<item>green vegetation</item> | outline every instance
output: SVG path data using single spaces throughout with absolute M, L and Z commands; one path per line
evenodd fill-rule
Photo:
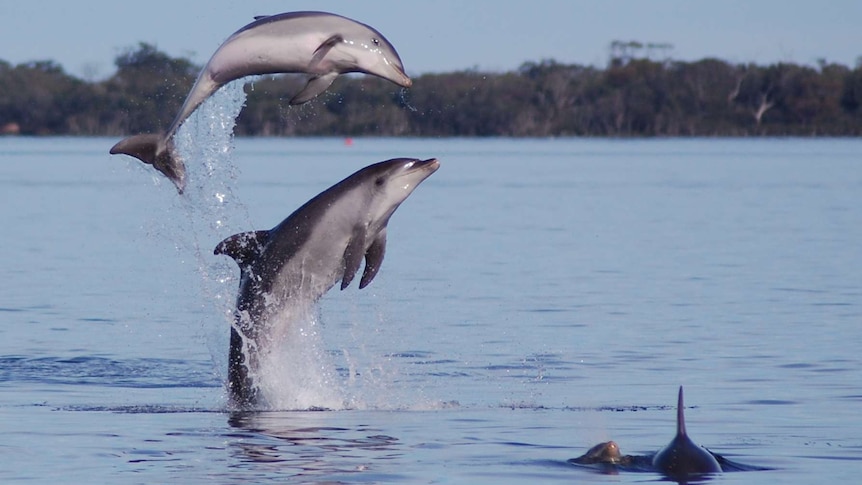
M 414 87 L 406 91 L 369 76 L 342 76 L 326 94 L 304 106 L 290 107 L 287 101 L 301 88 L 305 78 L 290 75 L 261 78 L 246 86 L 248 99 L 237 123 L 237 135 L 536 136 L 708 136 L 797 135 L 862 136 L 862 62 L 854 68 L 822 62 L 817 68 L 787 63 L 766 66 L 730 64 L 713 58 L 692 62 L 653 59 L 651 54 L 638 58 L 642 43 L 612 43 L 610 63 L 604 68 L 562 64 L 551 60 L 524 63 L 517 71 L 501 73 L 466 71 L 422 75 L 414 78 Z M 0 60 L 0 132 L 34 135 L 102 135 L 117 136 L 162 130 L 173 120 L 200 68 L 186 59 L 171 57 L 144 43 L 116 58 L 116 71 L 108 80 L 87 82 L 66 74 L 58 64 L 46 60 L 14 66 Z M 664 52 L 668 46 L 649 44 L 647 48 Z

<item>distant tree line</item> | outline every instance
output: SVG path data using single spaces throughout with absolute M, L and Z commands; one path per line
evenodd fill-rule
M 408 91 L 371 76 L 341 76 L 327 93 L 304 106 L 288 106 L 288 101 L 306 81 L 302 76 L 288 75 L 259 78 L 245 87 L 248 99 L 235 127 L 238 135 L 268 136 L 365 135 L 396 136 L 698 136 L 817 135 L 862 136 L 862 62 L 852 67 L 823 62 L 817 67 L 783 63 L 769 65 L 733 64 L 713 58 L 688 63 L 639 54 L 643 49 L 666 54 L 667 44 L 614 43 L 608 65 L 603 68 L 559 63 L 552 60 L 525 63 L 515 71 L 499 73 L 470 70 L 417 76 Z M 54 61 L 42 61 L 13 65 L 0 60 L 0 132 L 33 135 L 122 135 L 162 130 L 171 122 L 201 68 L 187 59 L 171 57 L 145 42 L 115 58 L 116 72 L 104 81 L 85 81 L 68 74 Z

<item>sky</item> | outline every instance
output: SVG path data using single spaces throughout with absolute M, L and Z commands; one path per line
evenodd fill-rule
M 188 58 L 201 66 L 228 36 L 258 15 L 304 10 L 319 10 L 341 14 L 377 28 L 397 49 L 409 75 L 470 69 L 499 72 L 517 69 L 523 62 L 553 59 L 559 62 L 606 66 L 612 40 L 673 44 L 670 58 L 689 61 L 712 57 L 735 63 L 769 64 L 782 61 L 816 66 L 820 59 L 853 67 L 862 54 L 862 0 L 711 0 L 378 0 L 351 1 L 343 0 L 136 0 L 0 0 L 0 60 L 15 64 L 37 60 L 52 60 L 60 63 L 68 73 L 87 79 L 108 78 L 114 71 L 114 58 L 145 41 L 172 56 Z

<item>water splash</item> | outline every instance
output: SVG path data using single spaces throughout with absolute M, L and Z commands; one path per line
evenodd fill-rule
M 228 364 L 229 326 L 234 324 L 235 301 L 239 284 L 239 270 L 230 258 L 212 255 L 215 245 L 233 234 L 254 230 L 247 208 L 239 199 L 235 190 L 240 171 L 233 160 L 235 122 L 246 101 L 243 80 L 228 83 L 206 100 L 180 128 L 174 138 L 176 150 L 186 165 L 187 185 L 184 194 L 177 198 L 168 217 L 159 217 L 149 231 L 151 236 L 170 238 L 182 260 L 193 254 L 190 262 L 200 276 L 203 316 L 200 325 L 219 377 L 225 382 Z M 266 324 L 271 326 L 266 351 L 258 355 L 260 365 L 251 375 L 260 388 L 264 403 L 261 409 L 284 410 L 319 409 L 374 409 L 437 408 L 437 402 L 427 400 L 415 387 L 406 392 L 398 388 L 399 372 L 391 357 L 371 355 L 362 345 L 367 331 L 360 315 L 346 316 L 352 324 L 353 344 L 360 347 L 329 352 L 324 345 L 318 305 L 308 301 L 308 309 L 289 308 Z M 377 314 L 377 327 L 386 327 L 383 316 Z
M 408 91 L 406 88 L 402 88 L 399 92 L 399 95 L 402 106 L 408 108 L 412 113 L 417 113 L 420 111 L 416 107 L 412 105 L 412 104 L 408 98 Z
M 223 87 L 203 103 L 194 114 L 179 129 L 174 139 L 177 150 L 186 165 L 188 182 L 183 200 L 191 223 L 195 225 L 194 233 L 200 236 L 219 236 L 236 229 L 241 225 L 248 225 L 249 218 L 247 210 L 234 193 L 234 187 L 240 171 L 232 161 L 234 145 L 233 131 L 236 119 L 245 103 L 246 95 L 241 82 L 232 82 Z
M 196 270 L 200 276 L 205 320 L 201 322 L 202 334 L 210 351 L 215 366 L 222 378 L 227 362 L 228 334 L 226 320 L 232 314 L 238 283 L 238 272 L 233 262 L 226 258 L 214 258 L 211 253 L 216 244 L 229 235 L 245 230 L 250 226 L 248 210 L 235 194 L 234 188 L 240 172 L 232 159 L 234 144 L 233 131 L 236 120 L 245 103 L 246 95 L 241 81 L 235 81 L 224 86 L 203 102 L 193 115 L 184 122 L 174 137 L 175 147 L 187 169 L 187 187 L 170 211 L 181 216 L 168 218 L 163 224 L 174 224 L 172 228 L 164 228 L 175 238 L 177 253 L 185 256 L 191 253 Z
M 207 99 L 181 127 L 174 138 L 175 147 L 187 168 L 187 187 L 173 211 L 181 215 L 161 224 L 172 224 L 177 227 L 160 229 L 174 236 L 178 253 L 192 253 L 201 284 L 206 316 L 201 326 L 216 368 L 221 375 L 227 368 L 229 326 L 234 323 L 235 300 L 239 283 L 239 271 L 230 257 L 213 257 L 213 247 L 226 237 L 253 229 L 247 208 L 236 195 L 235 187 L 240 172 L 233 160 L 235 122 L 246 101 L 243 80 L 227 84 Z M 259 368 L 253 377 L 258 384 L 268 409 L 343 409 L 345 405 L 339 390 L 338 377 L 333 364 L 326 356 L 315 305 L 306 310 L 291 308 L 266 323 L 272 328 L 266 352 L 260 354 Z
M 261 348 L 258 371 L 251 376 L 259 387 L 266 408 L 271 410 L 344 409 L 346 404 L 340 390 L 340 380 L 333 363 L 329 358 L 322 339 L 320 320 L 316 304 L 304 308 L 288 307 L 282 314 L 271 317 L 266 323 L 270 328 L 265 344 Z
M 246 230 L 251 225 L 247 209 L 234 193 L 239 171 L 232 159 L 234 146 L 233 131 L 236 119 L 245 104 L 246 95 L 241 80 L 225 85 L 205 101 L 183 124 L 174 137 L 175 149 L 187 167 L 187 185 L 183 195 L 177 196 L 172 189 L 169 194 L 157 194 L 172 201 L 165 214 L 158 214 L 145 225 L 149 239 L 164 239 L 172 242 L 180 264 L 191 267 L 199 276 L 201 300 L 200 336 L 209 349 L 217 375 L 223 382 L 227 365 L 228 331 L 227 317 L 232 316 L 239 276 L 235 264 L 228 258 L 212 256 L 213 249 L 217 243 L 229 235 Z M 156 183 L 160 185 L 167 179 L 158 176 Z

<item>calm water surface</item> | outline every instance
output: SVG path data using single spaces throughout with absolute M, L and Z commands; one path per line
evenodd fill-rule
M 695 441 L 735 460 L 775 470 L 717 475 L 711 483 L 856 483 L 862 469 L 862 140 L 446 140 L 356 139 L 350 147 L 339 139 L 239 139 L 227 165 L 191 167 L 191 189 L 181 198 L 170 183 L 136 161 L 106 154 L 114 139 L 0 138 L 0 223 L 3 249 L 0 273 L 0 482 L 73 483 L 244 483 L 281 482 L 456 483 L 624 483 L 658 481 L 656 474 L 600 475 L 565 463 L 600 441 L 615 439 L 626 454 L 655 452 L 673 437 L 676 386 L 685 385 L 689 432 Z M 210 255 L 216 243 L 235 232 L 273 227 L 306 200 L 365 165 L 397 156 L 438 157 L 443 165 L 400 208 L 390 223 L 386 261 L 370 288 L 330 292 L 322 302 L 317 324 L 324 353 L 304 368 L 286 369 L 286 393 L 336 411 L 278 410 L 246 414 L 228 412 L 222 383 L 226 372 L 228 319 L 239 273 L 231 261 Z

